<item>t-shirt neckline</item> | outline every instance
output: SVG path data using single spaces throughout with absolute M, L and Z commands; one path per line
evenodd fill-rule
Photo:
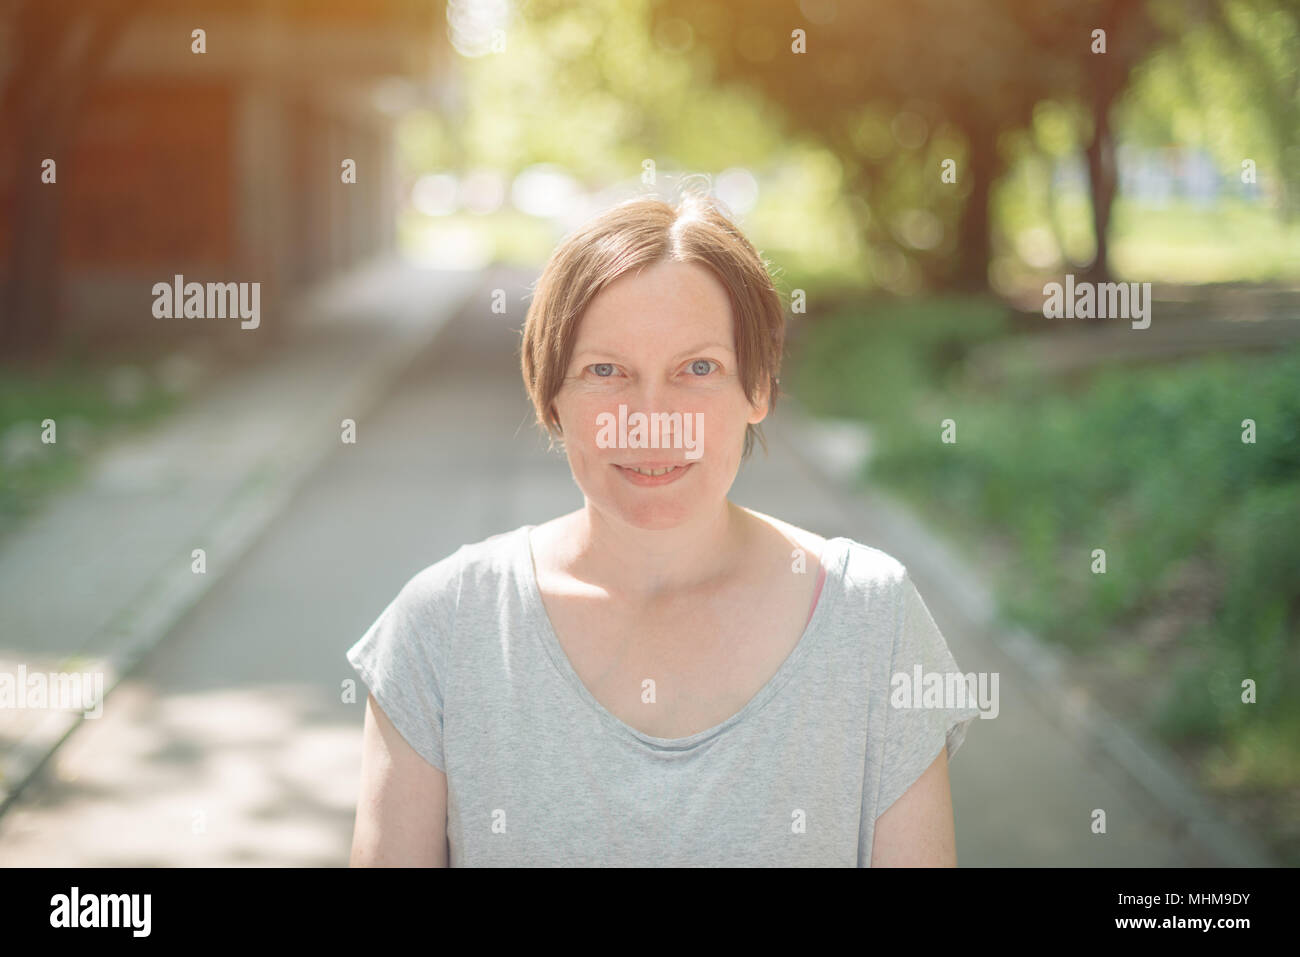
M 848 555 L 847 539 L 838 536 L 827 540 L 821 558 L 821 565 L 826 571 L 826 581 L 799 640 L 776 672 L 741 709 L 715 726 L 682 738 L 663 738 L 647 734 L 629 725 L 602 705 L 581 680 L 560 643 L 542 598 L 535 568 L 530 537 L 534 525 L 524 525 L 517 531 L 518 539 L 515 550 L 517 575 L 522 583 L 534 634 L 540 639 L 559 674 L 606 726 L 619 735 L 659 751 L 682 751 L 691 749 L 719 735 L 738 724 L 767 704 L 794 674 L 798 666 L 823 631 L 822 623 L 831 613 L 831 607 L 838 600 Z

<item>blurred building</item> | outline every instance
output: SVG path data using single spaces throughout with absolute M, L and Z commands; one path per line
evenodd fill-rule
M 261 281 L 263 316 L 303 285 L 389 249 L 394 239 L 394 218 L 399 199 L 391 131 L 396 115 L 412 101 L 439 95 L 450 62 L 442 4 L 404 0 L 202 0 L 188 4 L 131 3 L 130 18 L 79 111 L 70 146 L 58 159 L 58 184 L 63 200 L 58 226 L 62 265 L 58 282 L 68 322 L 82 328 L 151 319 L 152 284 L 182 273 L 187 281 Z M 39 188 L 39 172 L 10 154 L 0 165 L 0 212 L 13 209 L 14 188 Z M 17 45 L 27 42 L 10 24 L 0 48 L 0 78 L 16 60 Z M 15 240 L 9 215 L 0 215 L 0 251 L 7 258 Z M 51 11 L 75 30 L 77 5 L 50 4 Z M 356 162 L 355 185 L 342 182 L 344 160 Z M 194 52 L 194 31 L 202 29 L 206 52 Z

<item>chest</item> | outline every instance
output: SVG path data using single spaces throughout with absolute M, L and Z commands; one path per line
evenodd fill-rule
M 741 711 L 780 669 L 803 637 L 813 590 L 801 581 L 766 590 L 688 600 L 674 599 L 633 608 L 608 600 L 542 593 L 556 638 L 576 674 L 593 698 L 618 719 L 640 732 L 660 738 L 683 738 L 715 726 Z

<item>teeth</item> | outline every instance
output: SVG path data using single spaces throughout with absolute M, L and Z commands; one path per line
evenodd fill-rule
M 644 475 L 651 476 L 659 476 L 665 474 L 675 468 L 678 468 L 676 466 L 657 469 L 646 469 L 631 467 L 628 469 Z

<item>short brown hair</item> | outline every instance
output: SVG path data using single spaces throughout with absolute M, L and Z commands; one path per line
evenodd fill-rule
M 651 197 L 630 200 L 609 209 L 567 237 L 552 254 L 534 288 L 522 335 L 522 373 L 539 425 L 553 437 L 561 432 L 550 407 L 562 386 L 582 316 L 592 300 L 606 286 L 626 273 L 664 261 L 695 263 L 708 268 L 726 290 L 730 304 L 741 387 L 752 404 L 766 384 L 769 412 L 776 402 L 785 334 L 783 304 L 765 265 L 754 247 L 722 210 L 707 197 L 692 193 L 674 205 Z M 761 431 L 749 424 L 745 435 L 744 457 L 750 454 L 755 436 L 763 443 Z

